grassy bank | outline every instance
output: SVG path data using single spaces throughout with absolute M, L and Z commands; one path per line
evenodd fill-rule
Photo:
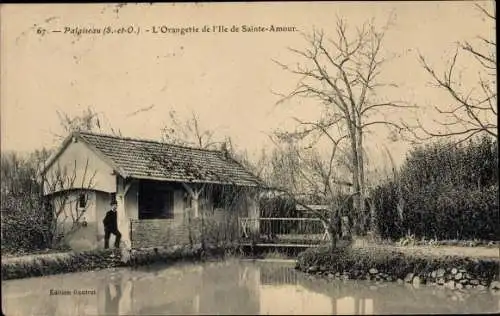
M 188 247 L 180 247 L 173 249 L 169 249 L 157 248 L 132 250 L 129 255 L 125 259 L 120 250 L 110 249 L 104 250 L 104 249 L 73 253 L 69 253 L 65 256 L 43 257 L 35 257 L 30 260 L 2 262 L 1 270 L 2 280 L 16 279 L 66 273 L 77 272 L 91 271 L 115 267 L 134 267 L 158 263 L 172 263 L 182 261 L 196 261 L 211 258 L 218 258 L 227 256 L 235 253 L 235 249 L 218 247 L 208 247 L 203 250 L 199 247 L 194 248 Z
M 446 287 L 454 289 L 471 288 L 500 288 L 499 280 L 500 260 L 472 258 L 460 256 L 437 256 L 418 254 L 413 255 L 391 250 L 369 248 L 365 249 L 358 249 L 348 248 L 331 250 L 333 249 L 325 247 L 323 248 L 309 249 L 299 255 L 296 267 L 301 271 L 334 279 L 359 279 L 376 281 L 393 281 L 411 283 L 415 285 L 426 284 Z

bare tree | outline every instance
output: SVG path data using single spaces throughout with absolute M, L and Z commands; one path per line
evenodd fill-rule
M 349 194 L 345 191 L 353 184 L 344 179 L 336 166 L 338 162 L 335 157 L 339 152 L 339 147 L 335 146 L 331 147 L 326 159 L 310 144 L 304 146 L 301 132 L 294 133 L 286 132 L 277 132 L 271 139 L 276 146 L 269 158 L 268 183 L 271 187 L 275 188 L 295 204 L 302 206 L 309 213 L 320 219 L 328 234 L 333 247 L 337 247 L 337 242 L 342 235 L 341 218 L 345 215 L 354 194 Z M 327 210 L 317 210 L 312 208 L 307 204 L 319 204 L 328 205 Z M 351 240 L 350 227 L 343 227 L 348 228 L 347 239 Z
M 318 202 L 327 203 L 336 195 L 339 187 L 344 185 L 351 186 L 350 182 L 342 179 L 338 161 L 336 158 L 339 152 L 339 146 L 341 140 L 333 142 L 334 146 L 331 147 L 326 159 L 314 147 L 301 145 L 301 134 L 285 132 L 287 133 L 275 132 L 276 136 L 274 142 L 276 146 L 271 157 L 270 164 L 272 168 L 272 176 L 271 183 L 274 187 L 280 184 L 286 185 L 283 188 L 297 195 L 308 195 Z
M 296 88 L 282 98 L 279 103 L 296 96 L 315 99 L 325 105 L 325 110 L 320 120 L 309 122 L 298 120 L 305 128 L 302 132 L 304 137 L 316 132 L 322 137 L 328 139 L 335 149 L 343 139 L 348 140 L 352 165 L 352 179 L 355 208 L 357 214 L 355 223 L 359 226 L 359 231 L 365 231 L 365 205 L 364 201 L 366 197 L 364 139 L 371 126 L 380 125 L 394 128 L 399 131 L 403 130 L 402 126 L 386 119 L 373 118 L 375 114 L 383 114 L 383 110 L 413 107 L 404 102 L 382 99 L 377 93 L 381 88 L 396 85 L 380 81 L 380 76 L 382 68 L 388 59 L 382 56 L 382 45 L 387 25 L 378 30 L 372 21 L 366 23 L 352 33 L 344 20 L 339 19 L 336 26 L 336 35 L 334 39 L 326 38 L 323 31 L 313 30 L 312 35 L 304 35 L 309 47 L 305 50 L 289 49 L 294 53 L 303 58 L 303 62 L 293 67 L 277 62 L 283 69 L 301 77 Z M 371 212 L 372 231 L 376 228 L 375 212 Z
M 98 113 L 94 111 L 90 106 L 87 109 L 83 111 L 81 115 L 71 116 L 66 113 L 58 111 L 56 112 L 59 118 L 59 122 L 65 133 L 69 133 L 75 131 L 99 131 L 101 128 L 101 120 Z M 66 137 L 66 135 L 61 136 L 57 135 L 60 137 Z
M 419 53 L 419 59 L 424 69 L 431 77 L 434 85 L 448 94 L 453 102 L 451 108 L 442 105 L 434 106 L 440 120 L 433 120 L 445 130 L 433 130 L 425 126 L 419 119 L 414 126 L 407 126 L 417 140 L 425 140 L 435 137 L 457 137 L 459 142 L 466 140 L 479 134 L 488 134 L 497 138 L 497 100 L 496 77 L 497 73 L 496 46 L 496 39 L 477 35 L 477 41 L 472 43 L 468 41 L 459 43 L 454 54 L 442 74 L 428 63 L 424 56 Z M 477 81 L 473 86 L 463 87 L 459 66 L 461 58 L 468 58 L 474 61 L 479 69 Z M 480 11 L 487 23 L 491 23 L 492 28 L 495 28 L 496 17 L 494 12 L 490 13 L 485 7 L 475 3 L 475 8 Z M 471 68 L 469 63 L 466 68 Z M 468 61 L 464 60 L 464 64 Z
M 172 144 L 183 145 L 197 148 L 208 149 L 213 148 L 217 145 L 223 142 L 214 140 L 214 135 L 215 131 L 210 129 L 206 129 L 202 127 L 198 116 L 193 111 L 190 118 L 184 121 L 179 120 L 175 111 L 169 111 L 169 122 L 167 126 L 163 128 L 162 133 L 163 139 L 164 141 Z

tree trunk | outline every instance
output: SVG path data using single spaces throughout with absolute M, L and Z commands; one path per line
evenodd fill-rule
M 361 128 L 357 128 L 357 148 L 358 162 L 359 190 L 360 194 L 359 195 L 359 203 L 360 227 L 363 234 L 366 232 L 366 208 L 365 201 L 366 193 L 364 173 L 364 164 L 363 141 L 363 134 Z M 359 118 L 359 124 L 361 124 L 361 120 Z
M 352 176 L 353 182 L 353 193 L 355 193 L 353 196 L 353 224 L 353 228 L 354 234 L 358 234 L 360 225 L 361 218 L 360 213 L 361 209 L 360 186 L 360 175 L 359 160 L 358 149 L 357 134 L 355 125 L 351 122 L 350 130 L 349 128 L 353 163 L 353 172 Z

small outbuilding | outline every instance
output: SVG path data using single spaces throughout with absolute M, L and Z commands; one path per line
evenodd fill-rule
M 85 132 L 73 132 L 65 139 L 60 148 L 46 163 L 41 174 L 44 185 L 44 193 L 56 217 L 61 235 L 73 249 L 89 249 L 103 247 L 104 231 L 102 220 L 109 209 L 111 201 L 118 201 L 118 224 L 124 247 L 154 247 L 186 243 L 190 239 L 189 228 L 203 214 L 224 222 L 229 215 L 254 218 L 259 218 L 258 198 L 262 182 L 225 151 L 200 149 L 168 144 L 161 142 Z

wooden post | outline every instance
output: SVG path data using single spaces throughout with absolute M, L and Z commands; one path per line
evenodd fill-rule
M 199 188 L 197 189 L 192 187 L 185 183 L 182 183 L 183 186 L 190 195 L 192 203 L 193 213 L 193 217 L 195 218 L 199 217 L 199 198 L 205 187 L 205 185 L 203 185 Z
M 128 215 L 126 211 L 126 194 L 131 185 L 129 183 L 127 187 L 125 184 L 125 180 L 122 178 L 118 178 L 117 193 L 116 195 L 117 199 L 117 206 L 118 224 L 118 228 L 122 236 L 121 244 L 127 249 L 131 249 L 130 230 L 130 221 Z
M 194 218 L 198 218 L 199 216 L 199 194 L 195 193 L 191 196 L 192 198 L 192 202 L 193 216 Z
M 254 238 L 260 238 L 260 224 L 259 220 L 260 216 L 260 212 L 258 202 L 258 196 L 257 191 L 253 189 L 249 189 L 246 193 L 247 204 L 248 212 L 248 217 L 252 220 L 249 226 L 251 234 Z
M 189 194 L 191 201 L 191 208 L 187 210 L 192 212 L 192 214 L 188 214 L 188 222 L 189 228 L 190 233 L 193 228 L 193 221 L 190 220 L 193 218 L 198 218 L 200 215 L 199 198 L 205 187 L 204 183 L 200 188 L 194 188 L 186 183 L 182 183 L 183 186 Z M 200 236 L 195 236 L 194 240 L 198 243 L 198 238 L 204 246 L 204 228 L 203 217 L 202 222 L 199 229 Z M 198 223 L 196 223 L 196 227 L 198 227 Z

